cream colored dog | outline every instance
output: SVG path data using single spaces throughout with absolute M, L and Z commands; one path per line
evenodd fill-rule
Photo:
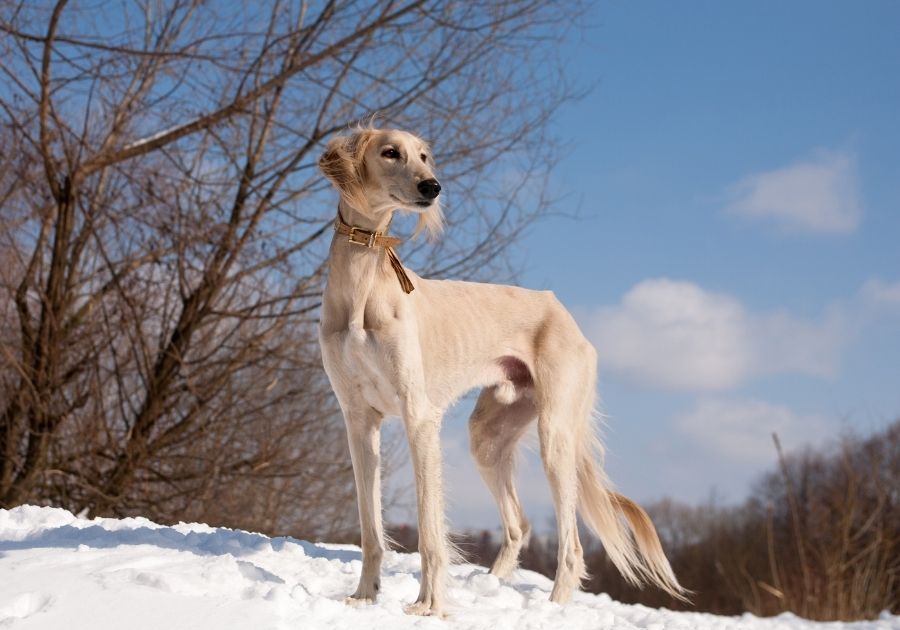
M 468 389 L 482 388 L 469 422 L 471 449 L 484 480 L 495 497 L 503 523 L 504 540 L 491 572 L 503 579 L 516 567 L 518 555 L 529 528 L 513 485 L 516 442 L 536 419 L 541 453 L 555 503 L 559 539 L 558 567 L 550 600 L 563 604 L 586 574 L 576 520 L 576 510 L 601 539 L 610 558 L 632 583 L 652 582 L 678 598 L 685 592 L 674 576 L 648 515 L 632 501 L 614 492 L 594 460 L 601 447 L 592 423 L 596 374 L 596 352 L 554 294 L 508 286 L 424 279 L 402 269 L 391 248 L 393 241 L 384 235 L 396 210 L 419 213 L 419 228 L 438 234 L 443 220 L 437 199 L 440 192 L 428 146 L 412 134 L 395 130 L 364 129 L 331 141 L 318 164 L 340 193 L 338 229 L 330 248 L 329 273 L 322 309 L 320 339 L 324 365 L 344 415 L 357 487 L 363 557 L 361 580 L 349 602 L 374 601 L 380 589 L 380 566 L 385 548 L 380 487 L 380 426 L 385 415 L 403 417 L 415 473 L 422 569 L 419 597 L 406 612 L 423 615 L 444 613 L 449 551 L 444 514 L 439 431 L 444 411 Z

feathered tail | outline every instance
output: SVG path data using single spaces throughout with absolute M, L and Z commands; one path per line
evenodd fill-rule
M 637 586 L 650 582 L 679 600 L 688 601 L 686 596 L 689 592 L 679 584 L 663 551 L 656 529 L 646 512 L 630 499 L 610 489 L 610 484 L 604 473 L 595 463 L 595 453 L 600 451 L 599 439 L 594 438 L 593 443 L 584 444 L 578 456 L 579 510 L 584 520 L 599 537 L 611 561 L 628 581 Z

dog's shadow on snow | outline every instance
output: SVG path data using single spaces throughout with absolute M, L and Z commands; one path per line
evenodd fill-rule
M 47 529 L 33 536 L 18 541 L 0 540 L 0 558 L 4 551 L 45 548 L 65 548 L 76 549 L 82 546 L 95 549 L 107 549 L 122 546 L 136 546 L 143 545 L 188 552 L 198 555 L 230 555 L 238 557 L 269 549 L 278 552 L 290 545 L 300 546 L 307 557 L 347 562 L 361 559 L 361 550 L 350 546 L 320 545 L 288 537 L 269 538 L 263 535 L 239 530 L 217 529 L 208 532 L 180 531 L 172 527 L 141 527 L 125 529 L 106 529 L 100 524 L 79 527 L 67 524 Z

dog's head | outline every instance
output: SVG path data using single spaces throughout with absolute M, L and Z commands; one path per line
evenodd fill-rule
M 363 128 L 347 136 L 336 137 L 329 142 L 319 161 L 320 168 L 337 189 L 346 203 L 356 210 L 377 219 L 381 214 L 397 209 L 418 214 L 419 218 L 416 233 L 427 230 L 431 236 L 436 236 L 442 230 L 443 220 L 438 197 L 442 188 L 435 177 L 430 149 L 424 141 L 414 135 L 404 131 Z

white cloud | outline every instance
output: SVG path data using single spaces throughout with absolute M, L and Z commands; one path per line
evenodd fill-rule
M 760 315 L 750 313 L 747 318 L 747 327 L 753 343 L 750 370 L 751 375 L 775 373 L 795 373 L 828 378 L 836 375 L 841 351 L 850 333 L 850 327 L 839 310 L 830 310 L 818 321 L 800 319 L 783 312 L 777 312 Z
M 776 170 L 748 175 L 740 179 L 730 190 L 731 201 L 725 210 L 730 213 L 756 219 L 771 220 L 786 230 L 832 234 L 845 234 L 853 232 L 859 224 L 863 211 L 855 157 L 844 153 L 822 151 L 810 160 L 796 163 Z
M 609 368 L 638 381 L 679 389 L 717 389 L 734 386 L 745 377 L 750 351 L 744 323 L 745 316 L 743 307 L 732 298 L 707 292 L 690 282 L 678 282 L 665 279 L 651 279 L 639 283 L 624 296 L 620 305 L 601 309 L 594 315 L 589 334 L 597 345 L 601 368 Z
M 772 435 L 776 432 L 785 450 L 792 450 L 813 440 L 818 436 L 833 434 L 833 428 L 824 417 L 812 414 L 798 414 L 787 407 L 756 400 L 745 400 L 701 399 L 692 410 L 677 417 L 676 426 L 706 449 L 724 458 L 759 464 L 773 461 L 776 457 Z
M 865 283 L 861 290 L 861 294 L 867 306 L 878 308 L 900 309 L 900 281 L 892 284 L 886 283 L 878 279 L 871 279 Z
M 601 370 L 611 370 L 635 382 L 663 388 L 683 390 L 721 390 L 735 387 L 753 376 L 789 372 L 825 377 L 835 374 L 844 327 L 838 313 L 829 314 L 820 322 L 799 319 L 784 313 L 756 314 L 750 312 L 734 297 L 705 290 L 693 283 L 662 278 L 642 281 L 626 293 L 619 305 L 601 308 L 593 313 L 587 324 L 587 332 L 598 349 Z

